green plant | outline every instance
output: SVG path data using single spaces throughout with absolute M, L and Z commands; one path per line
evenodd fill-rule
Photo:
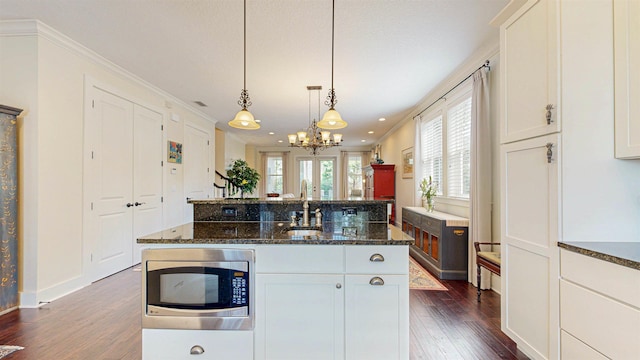
M 243 193 L 251 193 L 254 191 L 261 176 L 257 171 L 248 166 L 246 161 L 238 159 L 234 161 L 230 169 L 227 170 L 227 176 L 235 187 L 231 189 L 231 195 L 236 194 L 238 189 Z
M 423 198 L 427 199 L 427 201 L 431 201 L 431 199 L 436 197 L 437 193 L 437 187 L 438 189 L 437 183 L 433 182 L 431 177 L 430 175 L 427 181 L 427 178 L 423 178 L 423 179 L 420 184 L 420 189 Z

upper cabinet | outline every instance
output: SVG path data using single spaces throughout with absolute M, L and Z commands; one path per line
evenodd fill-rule
M 560 120 L 558 116 L 558 95 L 560 86 L 558 64 L 557 40 L 558 36 L 556 1 L 530 0 L 501 26 L 501 40 L 500 47 L 502 72 L 502 100 L 501 143 L 507 143 L 560 131 Z
M 640 2 L 632 0 L 614 0 L 614 18 L 615 94 L 615 157 L 623 159 L 640 159 L 640 103 L 636 100 L 640 98 L 640 21 Z

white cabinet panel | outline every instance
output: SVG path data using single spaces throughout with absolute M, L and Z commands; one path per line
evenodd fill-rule
M 185 360 L 189 359 L 208 360 L 253 360 L 253 331 L 194 330 L 142 329 L 142 360 Z M 195 355 L 190 353 L 195 346 L 199 346 L 205 352 Z
M 344 283 L 344 275 L 332 275 L 256 274 L 256 320 L 255 337 L 256 359 L 290 360 L 308 359 L 327 360 L 344 358 Z
M 559 83 L 557 71 L 557 45 L 556 2 L 548 0 L 531 0 L 501 26 L 501 50 L 502 84 L 502 103 L 501 144 L 560 131 L 560 119 L 556 116 L 558 112 L 558 103 L 557 98 Z M 548 124 L 546 106 L 553 105 Z
M 635 159 L 640 158 L 640 104 L 639 100 L 640 94 L 640 2 L 636 0 L 614 0 L 614 22 L 615 86 L 615 153 L 617 158 Z
M 607 360 L 608 358 L 599 353 L 592 348 L 587 345 L 564 331 L 561 331 L 561 358 L 568 360 L 576 359 L 585 360 Z
M 345 250 L 346 262 L 346 272 L 353 274 L 408 274 L 408 247 L 400 246 L 389 246 L 385 247 L 375 246 L 346 246 Z
M 361 359 L 376 360 L 408 359 L 409 354 L 408 331 L 409 327 L 408 318 L 408 275 L 382 275 L 378 276 L 366 275 L 346 275 L 345 298 L 346 359 L 355 360 Z
M 344 246 L 321 246 L 299 245 L 262 245 L 256 247 L 256 272 L 262 273 L 344 273 Z

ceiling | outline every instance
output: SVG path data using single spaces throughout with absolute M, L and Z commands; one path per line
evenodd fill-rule
M 331 0 L 247 0 L 246 86 L 253 104 L 249 109 L 261 123 L 261 129 L 253 131 L 231 129 L 226 123 L 240 110 L 238 102 L 243 85 L 243 2 L 239 0 L 0 0 L 0 19 L 38 19 L 137 76 L 200 110 L 218 122 L 215 127 L 236 134 L 248 143 L 260 146 L 286 146 L 286 135 L 308 127 L 310 108 L 312 117 L 318 118 L 318 92 L 307 92 L 306 85 L 321 85 L 320 102 L 324 101 L 331 83 Z M 342 131 L 347 146 L 371 145 L 400 121 L 437 85 L 476 51 L 498 40 L 498 29 L 488 24 L 509 1 L 504 0 L 335 0 L 335 56 L 334 85 L 338 101 L 336 108 L 350 125 Z M 199 107 L 194 101 L 204 102 L 208 107 Z M 320 114 L 328 108 L 321 103 Z

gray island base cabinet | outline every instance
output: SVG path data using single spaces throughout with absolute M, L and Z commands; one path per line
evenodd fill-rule
M 468 238 L 468 219 L 449 214 L 436 211 L 430 212 L 421 207 L 402 207 L 402 231 L 415 238 L 415 243 L 410 246 L 410 255 L 425 268 L 443 280 L 468 280 L 468 253 L 469 249 Z

